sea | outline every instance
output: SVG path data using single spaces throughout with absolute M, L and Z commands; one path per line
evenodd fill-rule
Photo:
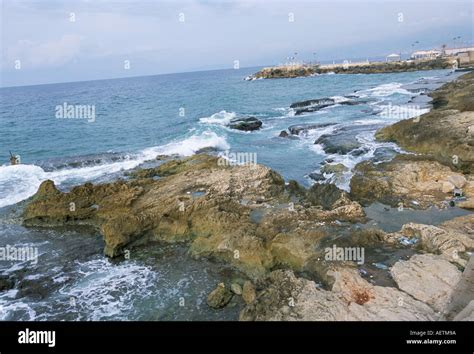
M 148 76 L 131 78 L 0 88 L 0 247 L 34 247 L 38 252 L 38 262 L 0 259 L 0 279 L 14 279 L 15 287 L 0 291 L 0 320 L 236 320 L 243 303 L 237 296 L 224 310 L 211 310 L 206 303 L 206 295 L 220 282 L 243 277 L 225 264 L 188 258 L 185 246 L 160 245 L 139 250 L 129 259 L 111 260 L 102 255 L 103 242 L 98 231 L 86 228 L 24 228 L 21 223 L 21 211 L 43 180 L 51 179 L 63 191 L 84 182 L 105 183 L 122 177 L 126 171 L 150 164 L 158 155 L 189 156 L 202 151 L 213 153 L 254 153 L 258 163 L 272 167 L 287 180 L 293 179 L 307 187 L 315 183 L 335 182 L 342 189 L 348 190 L 353 167 L 359 162 L 371 159 L 385 160 L 402 151 L 395 143 L 376 142 L 373 135 L 381 127 L 428 112 L 430 108 L 428 92 L 459 75 L 447 70 L 375 74 L 329 74 L 289 79 L 244 80 L 260 68 L 247 68 Z M 292 103 L 329 97 L 333 104 L 313 112 L 299 114 L 291 107 Z M 255 117 L 263 123 L 259 130 L 246 132 L 228 128 L 232 119 Z M 347 140 L 355 141 L 357 148 L 348 152 L 326 152 L 324 143 L 314 143 L 321 137 L 343 144 Z M 321 166 L 327 163 L 342 164 L 347 168 L 342 174 L 320 173 Z M 94 116 L 67 115 L 59 113 L 70 107 L 88 107 Z M 292 126 L 303 126 L 299 134 L 280 138 L 280 132 Z M 10 152 L 20 157 L 20 165 L 9 165 Z M 315 181 L 314 174 L 321 176 Z

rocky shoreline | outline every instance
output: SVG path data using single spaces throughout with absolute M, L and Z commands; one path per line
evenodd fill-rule
M 158 167 L 134 170 L 123 180 L 97 185 L 86 183 L 67 192 L 59 191 L 52 181 L 44 181 L 23 211 L 24 226 L 90 225 L 100 231 L 105 241 L 105 254 L 110 257 L 120 257 L 138 246 L 156 247 L 157 242 L 185 244 L 191 257 L 217 260 L 231 265 L 246 277 L 239 282 L 220 283 L 206 300 L 211 308 L 222 308 L 235 296 L 241 296 L 246 304 L 240 314 L 240 320 L 432 320 L 455 319 L 474 320 L 474 292 L 472 278 L 474 239 L 474 214 L 455 218 L 437 226 L 412 223 L 406 224 L 397 232 L 387 233 L 379 229 L 359 228 L 367 221 L 363 206 L 378 202 L 404 209 L 447 208 L 452 204 L 468 209 L 474 209 L 473 140 L 474 112 L 472 83 L 474 75 L 469 73 L 431 93 L 434 109 L 420 117 L 403 121 L 379 131 L 377 138 L 395 142 L 414 154 L 399 155 L 390 161 L 379 163 L 370 160 L 356 166 L 350 194 L 331 184 L 314 184 L 309 190 L 290 180 L 286 182 L 278 173 L 262 165 L 235 166 L 223 163 L 218 157 L 205 154 L 180 159 L 168 158 Z M 399 259 L 384 270 L 394 286 L 384 286 L 367 276 L 354 260 L 328 258 L 327 249 L 334 246 L 350 249 L 375 249 L 383 246 L 394 252 L 408 250 L 410 254 Z M 291 134 L 298 134 L 305 127 L 295 127 Z
M 418 61 L 381 62 L 363 63 L 351 63 L 336 65 L 295 65 L 268 67 L 246 78 L 246 80 L 267 79 L 290 78 L 313 76 L 313 75 L 333 73 L 336 74 L 369 74 L 392 73 L 413 71 L 428 70 L 445 69 L 452 68 L 455 61 L 451 58 L 438 58 L 438 59 Z

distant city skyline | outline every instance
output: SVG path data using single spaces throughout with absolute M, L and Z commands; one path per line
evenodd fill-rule
M 334 60 L 375 58 L 394 53 L 408 54 L 414 50 L 438 48 L 444 43 L 448 47 L 471 45 L 473 41 L 473 6 L 471 0 L 424 1 L 332 1 L 276 1 L 238 0 L 232 1 L 188 0 L 172 1 L 130 0 L 101 1 L 79 0 L 1 0 L 1 52 L 0 83 L 1 87 L 116 78 L 195 71 L 252 67 L 278 64 L 293 56 L 294 60 L 327 62 Z

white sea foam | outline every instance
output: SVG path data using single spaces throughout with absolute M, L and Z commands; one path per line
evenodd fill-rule
M 130 262 L 113 265 L 108 259 L 101 258 L 96 260 L 92 260 L 79 265 L 78 273 L 82 275 L 79 281 L 66 286 L 59 290 L 62 295 L 75 298 L 78 312 L 87 314 L 85 319 L 91 320 L 118 319 L 126 320 L 134 305 L 133 300 L 139 292 L 141 298 L 147 297 L 152 295 L 150 289 L 157 283 L 159 274 L 155 272 L 149 267 Z
M 12 166 L 0 166 L 0 207 L 2 207 L 16 203 L 29 197 L 35 193 L 42 181 L 46 179 L 46 174 L 42 168 L 34 165 L 16 165 Z
M 351 101 L 352 100 L 348 98 L 343 96 L 332 96 L 329 98 L 333 99 L 336 104 L 339 103 Z
M 165 145 L 144 150 L 144 153 L 148 156 L 152 156 L 154 157 L 159 154 L 189 156 L 204 148 L 215 148 L 219 150 L 226 150 L 230 149 L 230 146 L 225 138 L 217 135 L 215 132 L 209 131 L 205 131 L 199 135 L 194 135 L 186 139 L 170 143 Z
M 228 112 L 224 110 L 221 111 L 216 113 L 215 113 L 208 117 L 204 117 L 199 119 L 200 123 L 210 124 L 214 124 L 221 125 L 225 126 L 229 124 L 232 119 L 236 118 L 236 113 L 234 112 Z
M 401 83 L 392 82 L 394 83 L 382 84 L 370 89 L 360 91 L 356 93 L 358 96 L 367 94 L 374 97 L 386 97 L 395 94 L 413 95 L 414 94 L 403 88 Z
M 15 204 L 30 197 L 35 194 L 42 182 L 48 179 L 52 180 L 57 184 L 65 183 L 74 184 L 82 183 L 122 171 L 133 169 L 148 160 L 153 160 L 158 154 L 167 155 L 173 155 L 190 156 L 204 148 L 215 148 L 219 150 L 229 150 L 230 146 L 224 137 L 218 136 L 215 132 L 209 131 L 205 131 L 200 134 L 193 135 L 187 138 L 164 145 L 145 149 L 132 157 L 119 161 L 78 168 L 67 168 L 46 172 L 41 167 L 34 165 L 26 165 L 22 164 L 13 166 L 0 166 L 0 207 Z

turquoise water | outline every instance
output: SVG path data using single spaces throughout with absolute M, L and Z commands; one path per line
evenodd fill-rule
M 160 154 L 189 156 L 207 147 L 217 152 L 255 152 L 258 162 L 272 167 L 287 179 L 295 179 L 306 185 L 313 183 L 308 174 L 318 171 L 325 160 L 343 164 L 349 169 L 341 176 L 323 175 L 346 190 L 353 166 L 363 160 L 384 157 L 387 151 L 400 151 L 394 144 L 376 143 L 373 138 L 375 131 L 382 126 L 409 117 L 394 108 L 410 107 L 409 116 L 425 113 L 429 106 L 409 104 L 411 100 L 426 102 L 415 87 L 434 87 L 453 77 L 448 71 L 363 75 L 322 75 L 308 78 L 248 81 L 242 80 L 258 68 L 215 71 L 0 89 L 0 248 L 8 245 L 38 247 L 39 259 L 37 264 L 0 261 L 0 276 L 15 280 L 15 288 L 0 292 L 0 319 L 7 320 L 208 320 L 237 319 L 242 302 L 236 297 L 231 305 L 220 311 L 211 310 L 205 303 L 207 295 L 218 283 L 240 276 L 224 265 L 188 258 L 185 246 L 161 246 L 136 249 L 129 260 L 108 260 L 102 255 L 103 241 L 96 230 L 62 228 L 48 229 L 23 227 L 19 218 L 26 199 L 33 195 L 43 180 L 52 179 L 63 190 L 85 181 L 102 182 L 119 177 L 126 171 L 146 163 Z M 56 106 L 65 104 L 88 105 L 95 107 L 95 119 L 56 119 Z M 298 115 L 289 107 L 295 102 L 331 96 L 337 103 L 313 113 Z M 358 153 L 327 153 L 322 145 L 314 142 L 324 134 L 339 144 L 356 139 Z M 232 118 L 254 116 L 263 122 L 262 129 L 252 132 L 243 132 L 230 129 L 226 126 Z M 332 124 L 308 130 L 290 138 L 277 137 L 281 131 L 298 124 Z M 21 156 L 22 165 L 8 166 L 9 150 Z M 374 212 L 374 220 L 383 220 L 386 214 Z

